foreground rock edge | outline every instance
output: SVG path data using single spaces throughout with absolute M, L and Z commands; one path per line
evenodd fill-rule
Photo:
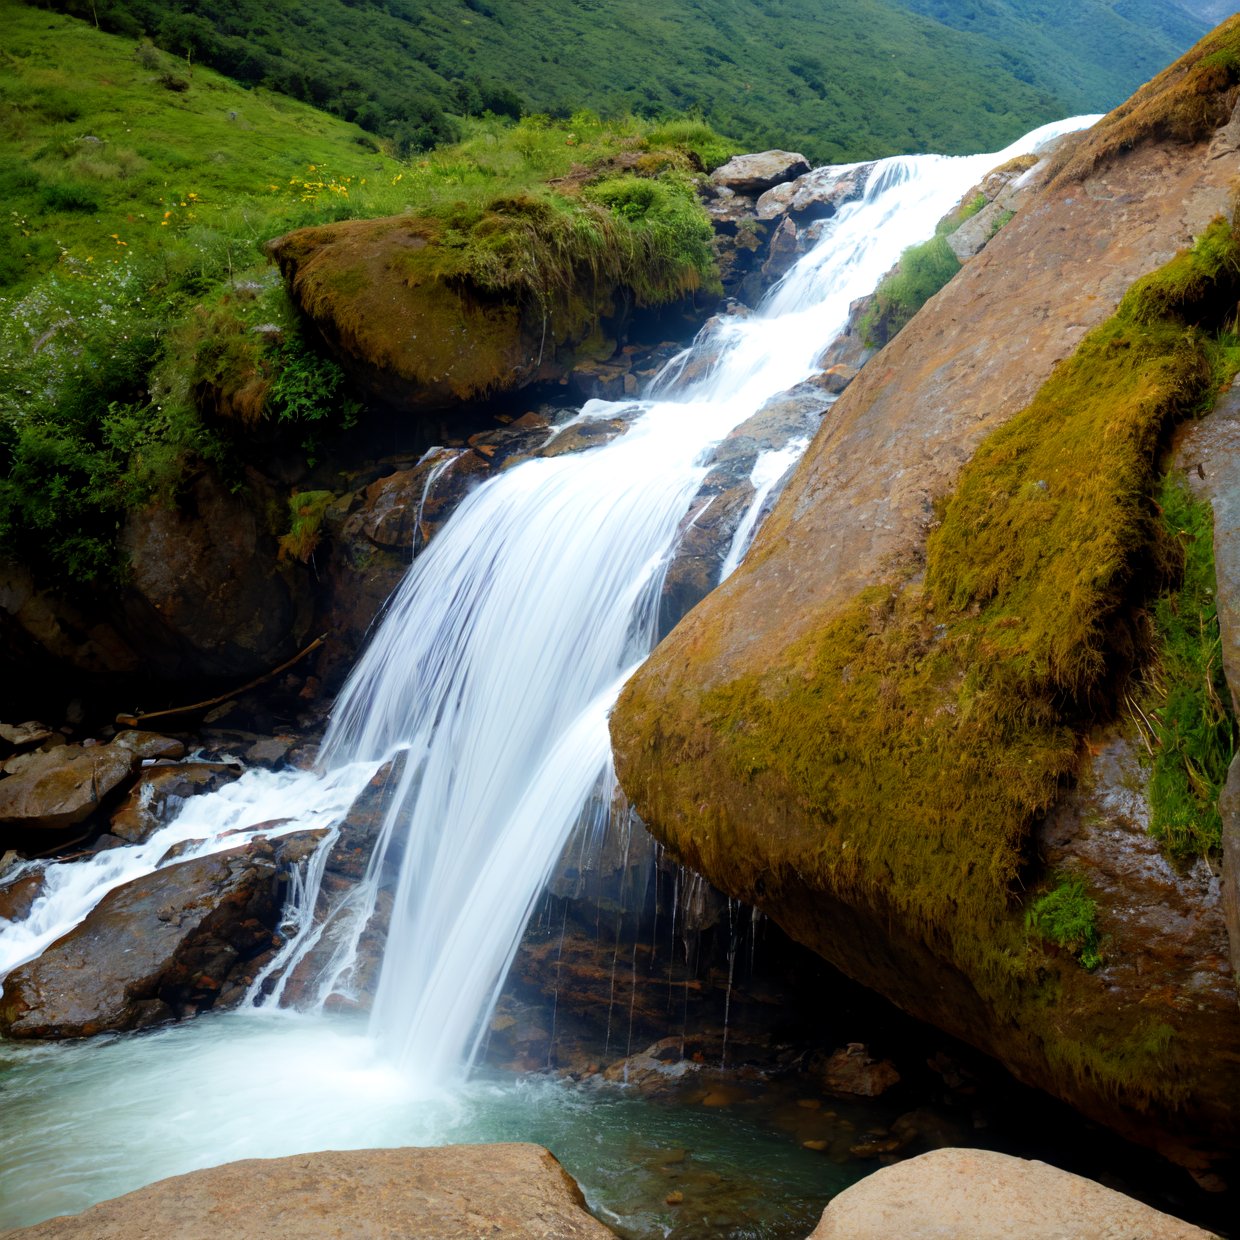
M 985 1150 L 945 1148 L 881 1169 L 843 1191 L 831 1201 L 809 1240 L 928 1240 L 948 1236 L 971 1240 L 1026 1240 L 1030 1237 L 1053 1237 L 1057 1240 L 1209 1240 L 1214 1235 L 1092 1181 L 1041 1162 Z
M 574 1180 L 547 1149 L 530 1143 L 318 1152 L 275 1159 L 245 1160 L 165 1179 L 82 1211 L 5 1233 L 5 1240 L 245 1240 L 261 1235 L 267 1240 L 330 1240 L 345 1234 L 375 1240 L 451 1240 L 498 1235 L 544 1240 L 607 1240 L 616 1234 L 586 1212 L 584 1198 Z

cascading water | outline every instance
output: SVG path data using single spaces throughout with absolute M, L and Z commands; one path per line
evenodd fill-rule
M 650 400 L 622 437 L 586 454 L 527 462 L 473 492 L 410 573 L 341 696 L 322 756 L 328 766 L 381 760 L 402 749 L 409 753 L 385 826 L 384 846 L 399 835 L 405 850 L 371 1030 L 403 1067 L 437 1082 L 469 1065 L 531 909 L 588 797 L 610 798 L 612 780 L 606 716 L 623 682 L 653 644 L 658 588 L 683 516 L 707 472 L 707 451 L 770 398 L 810 376 L 817 356 L 845 323 L 850 302 L 870 291 L 907 245 L 922 239 L 976 178 L 995 164 L 1064 129 L 1053 125 L 998 156 L 893 158 L 874 166 L 863 199 L 842 208 L 819 245 L 789 272 L 756 316 L 727 324 L 719 359 L 704 378 L 673 395 Z M 756 481 L 767 493 L 792 462 L 789 456 L 773 476 Z M 599 402 L 596 415 L 615 408 Z
M 26 923 L 0 923 L 0 974 L 81 920 L 108 890 L 157 866 L 171 844 L 195 839 L 198 854 L 237 846 L 235 829 L 279 816 L 284 831 L 330 823 L 381 764 L 404 754 L 366 882 L 351 897 L 318 997 L 347 988 L 356 944 L 395 855 L 401 853 L 392 920 L 367 1041 L 351 1040 L 349 1074 L 307 1095 L 263 1060 L 274 1084 L 261 1106 L 213 1104 L 214 1147 L 186 1153 L 182 1134 L 168 1134 L 142 1165 L 148 1179 L 229 1158 L 335 1146 L 443 1139 L 454 1132 L 451 1115 L 422 1113 L 415 1133 L 377 1118 L 408 1098 L 427 1096 L 467 1069 L 531 908 L 585 806 L 597 814 L 613 795 L 606 716 L 626 677 L 651 648 L 663 574 L 688 509 L 707 471 L 708 451 L 773 396 L 812 375 L 816 357 L 844 326 L 851 301 L 869 292 L 906 246 L 924 239 L 969 186 L 996 164 L 1093 119 L 1082 118 L 1037 130 L 1002 153 L 969 157 L 918 156 L 881 161 L 872 170 L 863 199 L 840 208 L 816 248 L 794 267 L 754 316 L 726 321 L 714 340 L 723 347 L 703 378 L 686 384 L 673 366 L 637 406 L 591 402 L 578 418 L 630 416 L 626 434 L 589 452 L 522 463 L 473 491 L 415 563 L 338 702 L 320 759 L 324 772 L 251 773 L 218 794 L 193 799 L 183 816 L 138 849 L 119 848 L 86 861 L 49 867 L 45 890 Z M 154 1037 L 125 1066 L 161 1091 L 175 1072 L 166 1065 L 198 1037 L 217 1055 L 224 1025 L 236 1028 L 233 1045 L 272 1045 L 305 1021 L 272 1011 L 256 1041 L 253 1011 Z M 142 1132 L 130 1098 L 102 1102 L 104 1086 L 77 1050 L 68 1060 L 80 1093 L 97 1090 L 90 1122 L 120 1149 Z M 754 466 L 755 498 L 733 540 L 724 575 L 739 563 L 768 495 L 796 456 L 786 451 Z M 299 928 L 276 967 L 290 969 L 321 934 L 306 919 L 318 893 L 309 881 Z M 83 1204 L 79 1171 L 74 1191 L 30 1207 L 37 1217 Z M 337 1118 L 360 1095 L 374 1099 L 373 1123 Z M 95 1199 L 135 1183 L 129 1168 L 86 1191 Z M 50 1136 L 35 1177 L 63 1177 Z M 276 812 L 246 800 L 261 795 L 279 801 Z M 48 1063 L 43 1052 L 31 1051 L 34 1070 Z

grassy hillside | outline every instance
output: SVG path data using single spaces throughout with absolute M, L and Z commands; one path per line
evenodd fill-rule
M 404 163 L 389 156 L 361 129 L 269 92 L 245 89 L 215 73 L 63 15 L 11 4 L 4 6 L 0 75 L 0 375 L 0 554 L 15 554 L 62 584 L 100 579 L 116 572 L 114 537 L 125 510 L 159 495 L 174 499 L 184 476 L 205 462 L 228 474 L 276 436 L 278 451 L 321 452 L 324 439 L 356 413 L 336 367 L 313 349 L 261 249 L 264 242 L 294 226 L 397 213 L 427 217 L 453 238 L 452 271 L 502 284 L 525 253 L 495 222 L 494 203 L 520 204 L 525 213 L 568 218 L 630 252 L 662 255 L 665 287 L 646 289 L 652 301 L 690 281 L 712 278 L 701 235 L 710 229 L 692 194 L 687 169 L 724 160 L 733 149 L 698 122 L 655 126 L 629 120 L 606 124 L 583 112 L 560 124 L 543 120 L 466 122 L 463 142 Z M 215 397 L 229 386 L 245 396 L 225 411 Z M 621 154 L 627 162 L 621 176 L 600 172 Z M 469 228 L 481 221 L 489 227 L 475 239 Z M 570 185 L 548 185 L 571 171 Z
M 276 8 L 259 0 L 42 0 L 135 37 L 144 32 L 179 57 L 211 64 L 243 82 L 264 85 L 310 101 L 416 150 L 446 137 L 460 114 L 538 112 L 566 115 L 584 105 L 603 113 L 654 116 L 694 109 L 749 148 L 777 145 L 799 149 L 819 162 L 911 151 L 996 149 L 1030 127 L 1059 115 L 1109 108 L 1192 42 L 1206 27 L 1176 7 L 1172 22 L 1147 20 L 1159 0 L 1041 0 L 1033 6 L 996 0 L 669 0 L 655 6 L 640 0 L 295 0 Z
M 1079 111 L 1103 111 L 1115 106 L 1195 43 L 1219 17 L 1210 22 L 1169 0 L 991 0 L 891 0 L 902 7 L 955 29 L 987 38 L 1009 52 L 1013 75 L 1049 90 L 1069 102 Z

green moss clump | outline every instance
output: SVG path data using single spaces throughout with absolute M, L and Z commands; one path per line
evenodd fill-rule
M 1054 886 L 1035 901 L 1026 912 L 1026 927 L 1072 954 L 1085 969 L 1091 971 L 1101 964 L 1100 938 L 1096 923 L 1096 904 L 1086 891 L 1084 882 L 1079 876 L 1061 875 L 1056 880 Z
M 1217 804 L 1235 749 L 1235 724 L 1221 658 L 1221 643 L 1216 609 L 1211 508 L 1207 501 L 1194 501 L 1183 478 L 1168 475 L 1159 491 L 1158 504 L 1167 545 L 1178 562 L 1178 585 L 1159 596 L 1153 608 L 1154 655 L 1140 716 L 1152 757 L 1149 776 L 1150 830 L 1172 857 L 1182 860 L 1216 851 L 1221 847 L 1221 823 Z
M 317 490 L 296 493 L 289 498 L 290 529 L 279 538 L 279 555 L 281 559 L 294 558 L 304 563 L 309 563 L 321 540 L 321 527 L 327 509 L 336 497 L 329 491 Z

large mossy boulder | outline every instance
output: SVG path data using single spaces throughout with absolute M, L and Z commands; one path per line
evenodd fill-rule
M 686 188 L 630 176 L 603 182 L 579 196 L 548 193 L 517 195 L 443 214 L 350 221 L 292 232 L 271 242 L 268 248 L 285 278 L 293 300 L 315 325 L 329 350 L 374 399 L 402 409 L 440 409 L 563 378 L 579 361 L 610 357 L 636 308 L 668 305 L 701 289 L 719 292 L 709 247 L 710 224 Z
M 673 852 L 727 892 L 762 907 L 794 937 L 906 1009 L 1001 1059 L 1017 1076 L 1199 1171 L 1240 1146 L 1240 1019 L 1221 995 L 1219 951 L 1201 963 L 1171 917 L 1147 922 L 1159 944 L 1116 933 L 1125 968 L 1050 944 L 1027 915 L 1053 884 L 1033 829 L 1080 773 L 1091 727 L 1116 708 L 1117 684 L 1139 653 L 1139 620 L 1153 555 L 1150 510 L 1157 451 L 1171 425 L 1211 399 L 1217 314 L 1236 299 L 1239 243 L 1230 218 L 1240 162 L 1233 145 L 1209 141 L 1234 104 L 1240 20 L 1234 19 L 1087 135 L 1057 152 L 1037 196 L 864 370 L 835 406 L 741 568 L 683 621 L 627 686 L 611 721 L 620 779 L 638 811 Z M 1222 931 L 1219 902 L 1169 865 L 1163 877 Z M 1113 868 L 1111 904 L 1122 905 L 1123 867 Z M 1087 855 L 1057 834 L 1056 855 Z

